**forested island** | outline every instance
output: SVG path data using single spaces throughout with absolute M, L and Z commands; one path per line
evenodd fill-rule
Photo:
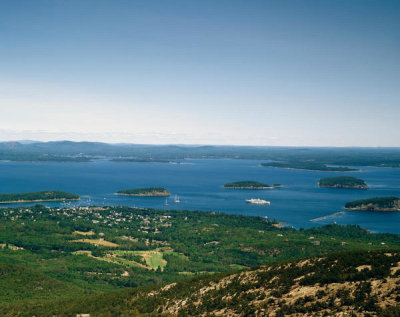
M 109 161 L 116 162 L 126 162 L 145 163 L 160 163 L 179 164 L 179 162 L 166 160 L 161 159 L 157 159 L 139 158 L 114 158 L 116 159 L 112 159 Z
M 141 188 L 133 189 L 121 190 L 116 193 L 119 195 L 136 196 L 157 197 L 166 197 L 170 196 L 170 192 L 164 188 L 160 187 L 150 187 L 148 188 Z
M 47 155 L 25 154 L 17 154 L 19 155 L 11 154 L 4 154 L 0 153 L 0 161 L 5 161 L 5 162 L 9 161 L 22 162 L 47 162 L 70 163 L 76 163 L 91 162 L 93 158 L 85 157 L 75 157 L 65 156 Z
M 71 200 L 78 200 L 81 198 L 77 195 L 61 191 L 38 191 L 40 192 L 20 193 L 10 193 L 0 194 L 0 203 L 11 203 L 32 202 L 58 201 Z
M 279 184 L 270 185 L 255 181 L 236 181 L 238 182 L 233 182 L 227 183 L 223 185 L 223 188 L 236 189 L 271 189 L 283 186 Z
M 400 211 L 400 199 L 397 197 L 376 197 L 372 198 L 366 199 L 349 202 L 345 205 L 345 209 L 350 210 L 354 210 L 377 211 Z
M 292 161 L 290 162 L 273 162 L 263 163 L 260 165 L 267 167 L 271 167 L 289 169 L 298 169 L 316 171 L 338 172 L 342 172 L 357 171 L 357 169 L 353 169 L 348 167 L 339 167 L 329 166 L 325 164 L 314 162 Z
M 323 178 L 319 180 L 318 185 L 320 187 L 334 188 L 355 189 L 367 189 L 368 187 L 364 180 L 358 178 L 346 176 L 341 176 L 339 177 L 331 177 Z

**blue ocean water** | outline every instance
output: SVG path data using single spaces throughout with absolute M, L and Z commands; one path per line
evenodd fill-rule
M 335 222 L 339 224 L 357 224 L 374 232 L 385 232 L 400 233 L 400 212 L 387 212 L 381 213 L 354 211 L 345 211 L 344 214 L 313 222 L 308 220 L 341 211 L 345 203 L 352 200 L 381 196 L 400 196 L 400 169 L 362 167 L 359 172 L 339 173 L 281 169 L 261 166 L 261 161 L 219 159 L 217 160 L 186 160 L 181 164 L 114 162 L 106 160 L 98 160 L 88 163 L 58 163 L 0 162 L 0 193 L 12 193 L 48 190 L 61 190 L 78 194 L 82 197 L 81 201 L 71 202 L 71 206 L 82 205 L 120 205 L 169 209 L 183 209 L 213 211 L 266 217 L 280 221 L 297 228 L 316 226 Z M 370 185 L 370 190 L 354 190 L 318 188 L 317 183 L 321 177 L 347 175 L 363 178 Z M 121 189 L 155 186 L 166 187 L 173 196 L 168 199 L 169 205 L 164 207 L 165 198 L 157 197 L 132 197 L 120 196 L 113 194 Z M 270 184 L 278 183 L 283 184 L 284 188 L 268 190 L 244 190 L 222 189 L 223 183 L 240 180 L 254 180 Z M 244 199 L 259 198 L 271 201 L 271 206 L 260 206 L 247 204 Z M 52 202 L 43 204 L 49 206 L 59 206 L 64 203 Z M 5 204 L 1 207 L 19 206 L 31 204 Z M 173 198 L 177 194 L 182 203 L 174 203 Z

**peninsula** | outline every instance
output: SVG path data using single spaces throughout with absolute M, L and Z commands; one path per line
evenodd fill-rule
M 273 162 L 263 163 L 260 165 L 267 167 L 271 167 L 287 169 L 297 169 L 315 171 L 338 172 L 342 172 L 357 171 L 356 169 L 348 168 L 350 167 L 334 166 L 329 166 L 325 164 L 321 163 L 306 161 L 308 162 L 300 161 L 293 161 L 289 162 Z
M 78 200 L 81 198 L 77 195 L 61 191 L 38 191 L 40 192 L 20 193 L 16 193 L 0 194 L 0 203 L 21 203 L 36 202 L 57 201 L 74 200 Z
M 281 187 L 283 186 L 279 184 L 270 185 L 255 181 L 240 181 L 236 182 L 226 183 L 223 187 L 223 188 L 234 189 L 250 189 L 254 190 L 263 189 L 271 189 Z
M 341 176 L 339 177 L 331 177 L 323 178 L 319 180 L 318 185 L 320 187 L 334 188 L 351 189 L 368 189 L 368 187 L 364 180 L 358 178 L 346 176 Z
M 156 197 L 166 197 L 170 196 L 170 192 L 165 189 L 166 188 L 158 187 L 151 187 L 147 188 L 141 188 L 133 189 L 121 190 L 117 192 L 118 195 L 135 196 Z
M 349 202 L 345 205 L 345 209 L 350 210 L 354 210 L 377 211 L 400 211 L 400 198 L 396 197 L 377 197 Z

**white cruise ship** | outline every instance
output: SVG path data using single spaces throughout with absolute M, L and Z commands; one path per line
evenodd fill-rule
M 270 201 L 259 199 L 261 198 L 250 198 L 252 199 L 247 199 L 246 202 L 248 203 L 260 205 L 270 205 Z

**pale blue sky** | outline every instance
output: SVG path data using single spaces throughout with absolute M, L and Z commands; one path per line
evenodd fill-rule
M 0 7 L 0 140 L 19 139 L 53 140 L 58 139 L 89 140 L 112 142 L 275 145 L 351 146 L 400 146 L 400 1 L 371 0 L 259 1 L 242 0 L 161 1 L 70 1 L 45 0 L 25 1 L 2 0 Z

